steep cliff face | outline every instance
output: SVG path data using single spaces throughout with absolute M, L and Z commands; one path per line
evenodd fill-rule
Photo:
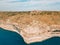
M 31 12 L 29 11 L 29 12 L 0 12 L 0 27 L 6 28 L 5 29 L 8 29 L 13 31 L 15 31 L 21 34 L 25 41 L 26 42 L 28 43 L 39 41 L 49 38 L 55 35 L 54 34 L 51 36 L 51 33 L 50 32 L 54 31 L 56 29 L 56 30 L 58 29 L 58 30 L 60 30 L 60 12 L 57 12 L 57 11 L 32 11 Z M 37 40 L 35 40 L 36 38 Z M 60 36 L 60 35 L 57 35 Z M 53 30 L 51 31 L 51 30 Z M 49 31 L 50 31 L 50 32 Z M 43 35 L 43 36 L 42 35 Z M 41 37 L 40 37 L 41 36 Z

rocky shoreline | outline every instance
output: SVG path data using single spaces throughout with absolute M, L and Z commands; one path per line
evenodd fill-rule
M 16 23 L 12 23 L 8 21 L 9 22 L 2 22 L 4 21 L 0 22 L 0 27 L 1 27 L 7 30 L 16 32 L 20 34 L 23 38 L 25 42 L 29 44 L 29 43 L 42 41 L 52 37 L 55 36 L 59 36 L 60 38 L 60 32 L 59 34 L 55 32 L 55 34 L 52 34 L 54 30 L 60 30 L 60 25 L 50 25 L 50 26 L 41 22 L 33 20 L 34 21 L 29 24 L 24 26 L 26 27 L 24 27 L 20 28 L 22 27 L 18 27 L 20 26 Z
M 42 12 L 39 12 L 39 11 L 36 12 L 37 11 L 27 12 L 27 13 L 26 12 L 16 12 L 16 13 L 15 12 L 13 13 L 13 12 L 5 12 L 5 13 L 4 12 L 0 14 L 0 27 L 4 28 L 4 29 L 7 29 L 11 31 L 13 31 L 19 33 L 23 38 L 25 42 L 29 44 L 29 43 L 31 43 L 31 42 L 39 42 L 39 41 L 43 41 L 43 40 L 47 39 L 53 36 L 60 36 L 60 33 L 59 32 L 56 33 L 56 32 L 54 32 L 55 30 L 60 30 L 60 12 L 43 12 L 43 11 Z M 52 34 L 51 32 L 53 32 Z M 6 14 L 4 15 L 4 14 Z

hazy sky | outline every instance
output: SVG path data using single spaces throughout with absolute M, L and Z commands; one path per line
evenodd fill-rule
M 51 10 L 52 12 L 52 10 L 56 11 L 60 11 L 60 0 L 0 0 L 0 11 L 23 11 L 36 10 Z

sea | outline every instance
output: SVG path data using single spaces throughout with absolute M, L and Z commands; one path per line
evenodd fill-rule
M 41 42 L 36 42 L 28 44 L 24 42 L 23 37 L 19 34 L 15 32 L 9 31 L 2 28 L 0 28 L 0 45 L 60 45 L 60 37 L 56 37 L 58 36 L 50 38 Z

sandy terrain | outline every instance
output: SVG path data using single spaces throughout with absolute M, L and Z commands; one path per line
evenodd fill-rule
M 12 31 L 14 31 L 20 33 L 22 37 L 23 37 L 25 42 L 28 43 L 40 41 L 42 41 L 46 39 L 51 38 L 53 36 L 60 36 L 60 33 L 58 32 L 52 32 L 55 30 L 60 30 L 60 12 L 52 11 L 51 12 L 47 11 L 34 11 L 30 12 L 0 12 L 0 27 L 5 28 L 3 29 L 8 29 Z

